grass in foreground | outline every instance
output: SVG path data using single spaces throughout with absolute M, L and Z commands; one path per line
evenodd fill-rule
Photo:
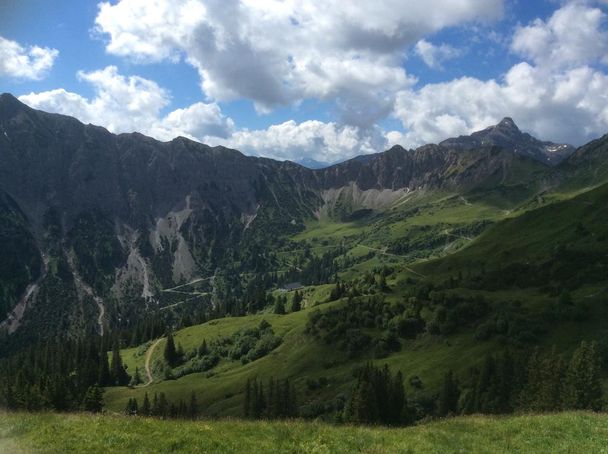
M 473 452 L 484 453 L 511 453 L 608 452 L 608 414 L 574 413 L 534 416 L 489 417 L 476 416 L 456 418 L 403 429 L 367 427 L 335 426 L 297 421 L 281 422 L 255 422 L 231 420 L 215 421 L 167 421 L 135 417 L 47 414 L 12 414 L 0 413 L 0 453 L 133 452 L 196 452 L 351 453 L 355 452 L 378 453 L 434 452 L 439 453 Z

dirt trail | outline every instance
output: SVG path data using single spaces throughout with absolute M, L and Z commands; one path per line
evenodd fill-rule
M 157 346 L 163 338 L 159 338 L 152 344 L 146 353 L 145 360 L 145 369 L 148 381 L 144 384 L 143 383 L 142 387 L 148 386 L 153 382 L 153 378 L 150 365 L 151 358 L 154 351 Z
M 386 247 L 382 249 L 372 247 L 361 244 L 358 245 L 362 247 L 370 250 L 379 252 L 384 255 L 397 257 L 408 258 L 405 256 L 396 254 L 388 252 Z M 410 267 L 405 265 L 402 266 L 405 270 L 410 272 L 421 277 L 425 277 L 426 276 L 414 270 Z
M 183 284 L 177 286 L 172 288 L 167 289 L 163 289 L 162 292 L 171 292 L 176 290 L 180 288 L 195 284 L 201 282 L 208 280 L 211 280 L 215 278 L 215 275 L 212 276 L 204 278 L 198 278 L 190 282 Z

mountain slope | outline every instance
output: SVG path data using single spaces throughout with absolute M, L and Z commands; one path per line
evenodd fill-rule
M 439 276 L 459 270 L 466 271 L 472 275 L 468 282 L 473 286 L 482 285 L 497 288 L 540 286 L 575 289 L 586 283 L 601 283 L 606 280 L 608 268 L 608 226 L 605 221 L 608 216 L 608 183 L 600 187 L 567 200 L 526 212 L 517 217 L 500 222 L 490 228 L 468 247 L 437 261 L 420 264 L 417 269 L 426 274 Z

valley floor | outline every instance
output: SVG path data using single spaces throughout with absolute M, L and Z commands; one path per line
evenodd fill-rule
M 407 452 L 442 453 L 470 452 L 487 453 L 592 453 L 608 452 L 608 415 L 580 412 L 549 415 L 531 415 L 500 417 L 475 416 L 454 418 L 407 428 L 394 429 L 371 427 L 334 426 L 323 424 L 297 421 L 277 422 L 225 420 L 215 421 L 167 421 L 137 417 L 50 414 L 0 413 L 0 453 L 47 453 L 176 452 L 252 453 L 257 452 L 290 453 L 403 453 Z

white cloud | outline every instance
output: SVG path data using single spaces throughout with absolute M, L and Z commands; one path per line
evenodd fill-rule
M 59 53 L 57 49 L 44 48 L 37 46 L 31 46 L 26 49 L 17 42 L 6 39 L 0 36 L 0 77 L 5 76 L 18 79 L 22 79 L 39 80 L 45 77 L 52 67 Z
M 435 69 L 443 69 L 443 63 L 444 61 L 456 58 L 462 55 L 462 51 L 454 47 L 447 44 L 435 45 L 422 38 L 415 46 L 415 52 L 424 62 L 428 67 Z
M 138 131 L 162 140 L 169 140 L 179 135 L 203 141 L 213 137 L 227 137 L 234 127 L 231 120 L 222 115 L 220 108 L 214 103 L 196 103 L 184 109 L 178 109 L 163 117 L 160 112 L 170 103 L 169 94 L 154 82 L 137 76 L 124 76 L 118 73 L 117 67 L 109 66 L 102 70 L 78 73 L 79 79 L 92 85 L 95 91 L 95 96 L 89 100 L 77 94 L 60 89 L 21 96 L 19 99 L 32 107 L 76 117 L 81 121 L 103 126 L 114 133 Z
M 428 84 L 418 89 L 413 88 L 399 92 L 395 104 L 394 116 L 402 121 L 406 132 L 400 135 L 393 134 L 392 140 L 399 138 L 405 145 L 414 146 L 429 142 L 437 142 L 446 138 L 470 133 L 496 123 L 506 116 L 511 116 L 521 128 L 542 139 L 573 143 L 577 146 L 608 131 L 608 74 L 590 65 L 607 58 L 608 36 L 602 28 L 606 15 L 600 10 L 582 2 L 571 2 L 558 9 L 546 22 L 537 19 L 528 26 L 516 29 L 511 49 L 531 61 L 517 63 L 500 79 L 483 81 L 475 78 L 465 77 L 442 83 Z
M 405 145 L 414 146 L 429 142 L 437 142 L 446 138 L 470 133 L 496 123 L 504 116 L 511 116 L 520 127 L 543 139 L 581 144 L 608 130 L 608 106 L 606 95 L 608 91 L 608 76 L 587 66 L 552 74 L 524 62 L 512 67 L 502 81 L 484 81 L 467 77 L 441 84 L 429 84 L 419 90 L 402 91 L 398 96 L 395 113 L 408 131 L 403 137 Z
M 600 8 L 590 7 L 581 2 L 573 2 L 566 5 L 556 11 L 546 22 L 537 18 L 533 23 L 527 26 L 518 28 L 515 33 L 511 47 L 514 52 L 540 65 L 547 67 L 556 67 L 589 64 L 599 59 L 608 64 L 608 34 L 605 29 L 606 16 Z
M 99 35 L 109 37 L 106 48 L 109 53 L 130 58 L 139 62 L 152 62 L 183 57 L 199 71 L 203 92 L 213 100 L 244 98 L 253 100 L 260 111 L 266 111 L 278 105 L 288 105 L 307 98 L 337 101 L 342 115 L 341 121 L 356 126 L 369 126 L 391 110 L 395 92 L 409 87 L 415 81 L 406 74 L 402 64 L 407 48 L 426 35 L 447 27 L 473 21 L 493 20 L 502 14 L 503 0 L 461 0 L 457 2 L 445 0 L 385 0 L 373 2 L 356 2 L 300 0 L 122 0 L 117 3 L 101 2 L 96 20 Z
M 220 143 L 240 150 L 248 154 L 265 156 L 281 160 L 297 160 L 304 157 L 312 158 L 324 162 L 333 162 L 363 154 L 373 153 L 384 150 L 388 143 L 382 132 L 377 128 L 366 130 L 357 127 L 340 125 L 333 122 L 326 123 L 314 120 L 297 123 L 292 120 L 281 124 L 273 125 L 264 130 L 239 130 L 228 140 Z
M 96 94 L 90 99 L 60 89 L 21 97 L 28 104 L 46 110 L 73 115 L 84 121 L 105 126 L 114 132 L 139 131 L 165 141 L 180 134 L 206 143 L 231 146 L 246 153 L 293 160 L 305 157 L 331 162 L 361 154 L 381 151 L 396 143 L 409 147 L 476 131 L 511 115 L 521 128 L 541 138 L 580 144 L 608 130 L 608 77 L 597 63 L 606 58 L 605 14 L 590 1 L 568 2 L 545 21 L 538 20 L 515 30 L 510 50 L 523 58 L 499 78 L 488 80 L 465 77 L 441 83 L 421 85 L 402 66 L 409 46 L 431 67 L 440 68 L 443 61 L 456 57 L 460 51 L 447 45 L 430 43 L 423 38 L 443 28 L 477 20 L 493 19 L 501 13 L 502 1 L 455 1 L 425 0 L 366 2 L 326 2 L 286 0 L 122 0 L 115 4 L 101 3 L 96 22 L 101 35 L 108 38 L 107 52 L 140 62 L 177 61 L 183 59 L 198 69 L 207 100 L 163 115 L 171 96 L 154 82 L 137 76 L 122 76 L 115 67 L 79 74 L 79 79 L 92 85 Z M 238 129 L 214 101 L 242 98 L 252 99 L 260 111 L 310 98 L 332 101 L 339 108 L 336 122 L 289 121 L 259 130 Z M 376 123 L 390 114 L 401 121 L 406 131 L 383 132 Z

